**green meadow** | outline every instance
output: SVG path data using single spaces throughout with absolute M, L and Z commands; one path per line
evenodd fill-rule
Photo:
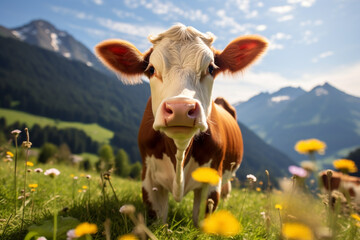
M 19 154 L 17 174 L 17 191 L 20 198 L 24 194 L 21 190 L 25 188 L 25 201 L 18 199 L 16 213 L 14 199 L 14 161 L 10 162 L 0 161 L 0 239 L 36 239 L 41 236 L 51 240 L 53 235 L 54 213 L 57 213 L 57 239 L 66 239 L 66 233 L 81 223 L 88 222 L 97 225 L 97 233 L 78 239 L 116 239 L 120 236 L 133 232 L 137 227 L 129 217 L 119 212 L 122 205 L 129 204 L 134 205 L 137 218 L 142 219 L 150 231 L 159 239 L 280 239 L 287 239 L 281 236 L 285 226 L 290 223 L 301 223 L 312 235 L 302 236 L 304 229 L 293 229 L 299 238 L 287 238 L 291 239 L 359 239 L 360 233 L 360 222 L 353 217 L 356 211 L 355 207 L 349 202 L 340 202 L 332 208 L 326 203 L 327 194 L 321 197 L 306 190 L 301 192 L 294 188 L 294 180 L 289 179 L 287 183 L 280 184 L 282 189 L 271 189 L 267 182 L 250 182 L 241 183 L 234 178 L 233 184 L 234 188 L 229 198 L 221 201 L 217 210 L 221 209 L 229 211 L 241 225 L 240 231 L 233 236 L 229 237 L 204 233 L 201 228 L 195 228 L 192 219 L 192 213 L 193 193 L 188 194 L 180 203 L 175 202 L 170 195 L 168 225 L 149 220 L 146 214 L 146 210 L 142 202 L 141 187 L 141 181 L 126 179 L 111 175 L 108 181 L 100 173 L 93 171 L 85 172 L 76 165 L 42 164 L 36 163 L 35 156 L 28 159 L 35 165 L 26 167 L 32 171 L 26 173 L 26 183 L 24 183 L 25 175 L 25 161 L 24 150 L 20 149 Z M 53 178 L 43 175 L 46 170 L 54 167 L 59 170 L 60 174 Z M 38 184 L 33 192 L 28 184 Z M 224 227 L 227 223 L 224 219 L 217 223 Z M 35 168 L 42 168 L 44 172 L 40 173 L 35 172 Z
M 40 127 L 50 126 L 54 126 L 59 129 L 74 128 L 82 130 L 93 140 L 102 143 L 108 143 L 113 136 L 115 134 L 111 131 L 95 123 L 87 124 L 86 123 L 62 121 L 36 115 L 30 114 L 25 112 L 13 110 L 8 109 L 0 108 L 0 118 L 5 118 L 8 125 L 17 122 L 25 123 L 30 129 L 36 124 L 40 125 Z

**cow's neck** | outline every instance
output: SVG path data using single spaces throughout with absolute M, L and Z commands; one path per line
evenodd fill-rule
M 173 195 L 175 200 L 179 202 L 182 200 L 184 192 L 184 168 L 183 170 L 184 165 L 186 149 L 187 149 L 191 141 L 191 139 L 186 139 L 178 140 L 174 139 L 174 142 L 177 148 L 176 155 L 175 154 L 176 162 L 176 167 L 175 178 L 173 181 Z

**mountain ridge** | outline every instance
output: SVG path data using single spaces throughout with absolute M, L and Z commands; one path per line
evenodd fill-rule
M 326 156 L 328 156 L 344 148 L 354 147 L 360 143 L 360 98 L 344 93 L 328 83 L 323 84 L 315 87 L 308 92 L 304 92 L 293 99 L 289 101 L 284 101 L 285 104 L 279 108 L 272 109 L 265 104 L 264 100 L 257 104 L 263 107 L 258 109 L 249 107 L 254 100 L 250 99 L 249 101 L 236 106 L 239 113 L 239 119 L 257 133 L 262 139 L 276 147 L 294 159 L 300 160 L 305 158 L 294 151 L 293 147 L 298 140 L 310 138 L 317 138 L 326 142 L 328 146 Z M 257 118 L 250 118 L 255 115 Z

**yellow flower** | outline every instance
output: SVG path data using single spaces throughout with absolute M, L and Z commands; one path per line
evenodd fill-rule
M 281 210 L 283 209 L 283 206 L 280 204 L 276 204 L 275 207 L 276 209 Z
M 194 172 L 193 170 L 192 175 L 191 173 L 193 179 L 199 182 L 206 183 L 208 183 L 214 186 L 215 186 L 219 183 L 220 177 L 217 171 L 214 169 L 207 167 L 199 167 L 201 168 L 197 168 Z
M 32 187 L 31 192 L 35 192 L 36 191 L 34 187 L 33 189 Z
M 360 222 L 360 216 L 357 214 L 351 214 L 351 217 Z
M 75 175 L 74 174 L 70 174 L 70 176 L 72 179 Z
M 81 187 L 83 188 L 81 189 L 85 189 L 89 188 L 85 185 Z
M 309 139 L 305 140 L 301 140 L 297 142 L 294 148 L 295 148 L 295 150 L 301 154 L 307 154 L 314 153 L 316 152 L 320 154 L 324 154 L 325 152 L 326 144 L 323 142 L 317 139 Z
M 135 235 L 131 234 L 124 234 L 126 235 L 119 236 L 117 240 L 138 240 L 138 239 Z
M 240 233 L 242 229 L 242 227 L 240 223 L 229 211 L 224 210 L 220 210 L 204 219 L 201 227 L 203 232 L 211 234 L 213 234 L 225 236 L 234 236 Z
M 38 186 L 38 184 L 29 184 L 28 186 L 31 188 L 37 188 Z
M 256 191 L 260 192 L 262 190 L 260 189 L 262 188 L 258 187 L 257 186 Z
M 312 230 L 307 226 L 301 223 L 297 223 L 293 222 L 291 223 L 284 223 L 282 227 L 282 235 L 287 239 L 306 240 L 313 240 L 314 238 L 314 236 Z
M 349 173 L 354 173 L 358 171 L 357 167 L 354 161 L 346 159 L 338 159 L 333 162 L 333 166 L 337 169 L 342 172 Z
M 6 155 L 7 155 L 11 157 L 14 157 L 14 154 L 12 152 L 8 151 L 7 150 Z
M 33 163 L 29 161 L 27 161 L 26 164 L 28 166 L 32 166 L 30 167 L 34 166 L 34 163 Z
M 86 234 L 94 234 L 96 233 L 98 229 L 96 224 L 92 224 L 87 222 L 86 222 L 79 224 L 75 229 L 75 233 L 77 237 L 80 237 Z
M 80 189 L 79 188 L 78 193 L 82 193 L 84 191 Z

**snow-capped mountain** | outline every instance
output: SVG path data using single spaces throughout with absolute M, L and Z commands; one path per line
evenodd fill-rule
M 56 52 L 68 59 L 75 60 L 82 62 L 89 66 L 106 73 L 108 72 L 91 51 L 81 43 L 65 31 L 60 30 L 58 29 L 50 23 L 44 20 L 35 20 L 23 26 L 12 29 L 10 29 L 12 34 L 16 36 L 20 40 L 30 44 L 35 45 L 48 50 Z
M 282 89 L 273 94 L 265 93 L 260 94 L 243 103 L 236 106 L 239 120 L 243 122 L 269 143 L 284 152 L 293 159 L 300 160 L 305 157 L 294 151 L 294 145 L 298 140 L 312 138 L 317 138 L 327 143 L 327 148 L 326 152 L 327 156 L 335 154 L 341 150 L 350 149 L 360 145 L 360 98 L 349 95 L 341 91 L 329 84 L 325 83 L 312 89 L 309 93 L 301 89 L 287 88 Z

